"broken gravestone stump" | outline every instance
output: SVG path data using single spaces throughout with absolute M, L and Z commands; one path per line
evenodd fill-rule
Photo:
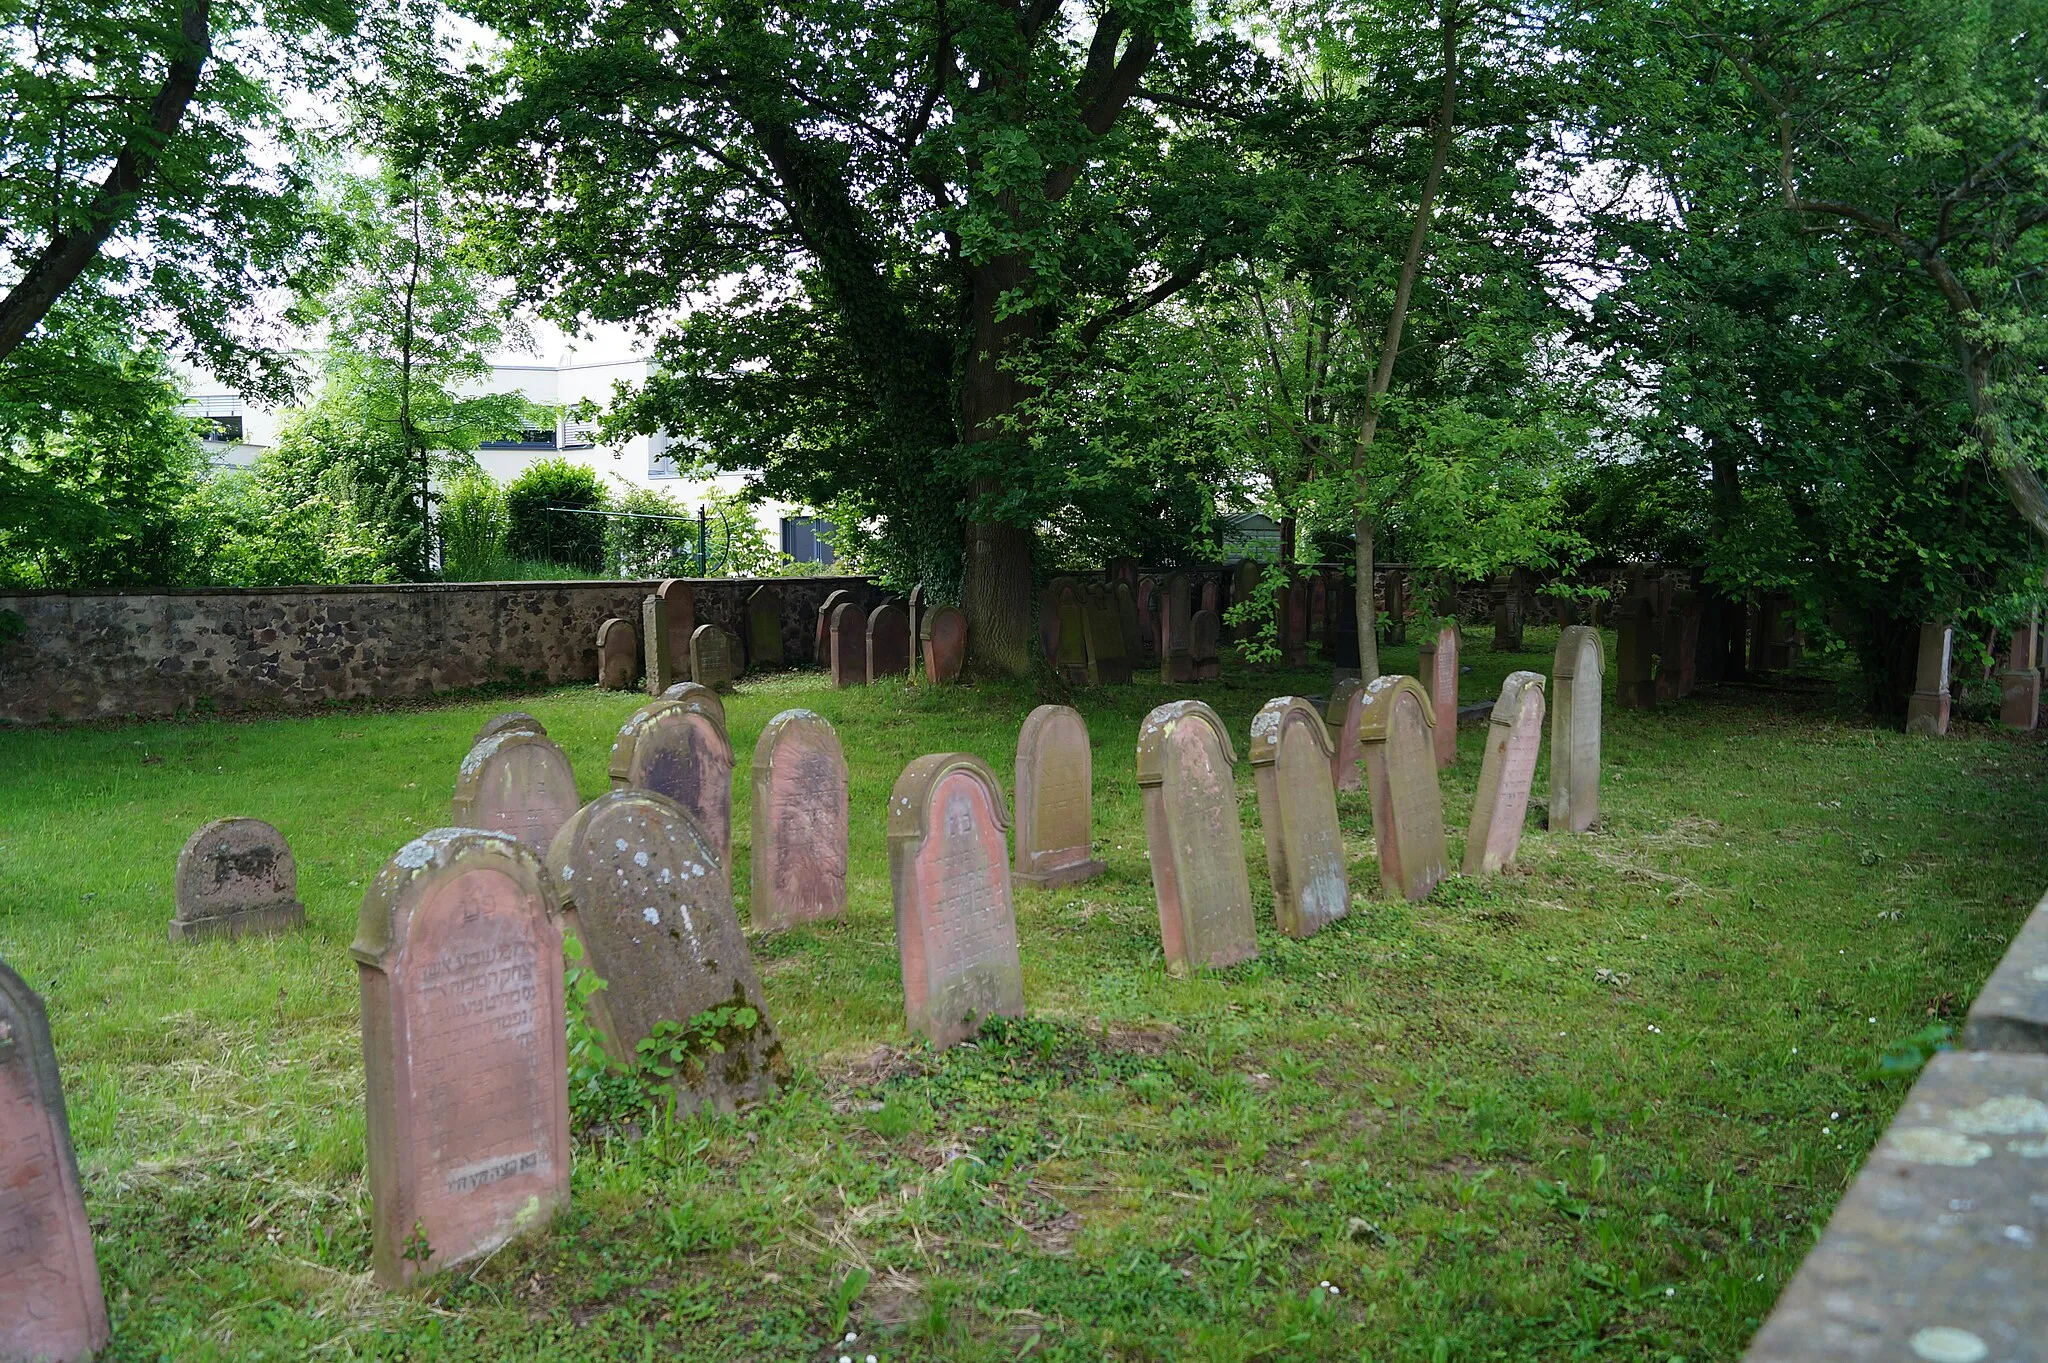
M 232 937 L 280 933 L 305 926 L 305 906 L 298 900 L 295 862 L 284 836 L 269 823 L 250 818 L 226 818 L 207 823 L 193 833 L 178 856 L 174 885 L 174 915 L 168 927 L 171 942 L 193 941 L 216 936 Z

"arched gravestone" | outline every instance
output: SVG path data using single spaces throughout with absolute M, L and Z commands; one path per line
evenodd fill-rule
M 807 922 L 841 918 L 844 914 L 849 856 L 848 772 L 836 731 L 825 718 L 807 709 L 789 709 L 775 716 L 761 733 L 752 760 L 751 926 L 757 931 L 777 931 Z
M 603 689 L 624 690 L 632 688 L 639 666 L 637 632 L 630 621 L 614 617 L 605 620 L 600 626 L 597 639 L 598 665 L 598 686 Z
M 110 1331 L 44 1003 L 6 963 L 0 961 L 0 1359 L 82 1363 L 109 1343 Z
M 910 666 L 910 644 L 907 617 L 902 608 L 892 603 L 884 603 L 868 615 L 865 636 L 865 657 L 866 679 L 870 684 L 883 680 L 908 680 Z
M 1083 600 L 1083 633 L 1086 652 L 1086 675 L 1091 684 L 1127 684 L 1131 678 L 1130 661 L 1124 647 L 1123 633 L 1115 602 L 1108 587 L 1099 582 L 1086 585 Z
M 782 667 L 784 660 L 782 633 L 782 593 L 779 587 L 769 584 L 757 588 L 747 599 L 745 623 L 746 627 L 745 643 L 748 667 L 759 669 Z
M 372 1202 L 372 1265 L 376 1281 L 395 1288 L 420 1275 L 475 1259 L 547 1221 L 569 1196 L 570 1159 L 562 944 L 553 881 L 537 855 L 516 839 L 473 829 L 438 829 L 407 844 L 388 862 L 365 894 L 352 953 L 359 965 L 367 1110 L 368 1179 Z
M 1234 755 L 1224 726 L 1213 710 L 1199 701 L 1185 700 L 1154 708 L 1141 727 L 1137 748 L 1137 777 L 1143 796 L 1149 855 L 1168 971 L 1181 976 L 1198 967 L 1223 967 L 1257 956 L 1256 938 L 1233 773 Z
M 1221 624 L 1217 612 L 1206 608 L 1193 614 L 1189 628 L 1190 653 L 1193 681 L 1215 680 L 1220 678 L 1220 650 Z
M 629 1066 L 639 1060 L 638 1044 L 669 1025 L 669 1040 L 681 1040 L 686 1051 L 670 1081 L 679 1113 L 709 1107 L 724 1111 L 771 1097 L 789 1070 L 731 901 L 730 878 L 705 831 L 677 803 L 648 790 L 619 788 L 582 807 L 556 838 L 548 857 L 567 927 L 583 943 L 589 967 L 606 985 L 587 997 L 584 1004 L 609 1054 Z
M 1332 739 L 1332 781 L 1334 789 L 1341 791 L 1357 791 L 1362 785 L 1358 733 L 1364 699 L 1362 681 L 1357 677 L 1338 678 L 1333 684 L 1326 711 L 1326 723 Z
M 673 683 L 672 662 L 673 651 L 669 633 L 666 606 L 658 595 L 650 594 L 643 599 L 641 629 L 645 683 L 648 694 L 658 696 Z
M 867 679 L 866 646 L 866 630 L 867 612 L 849 599 L 834 608 L 830 630 L 830 668 L 833 685 L 841 689 L 864 684 Z
M 305 906 L 298 900 L 295 862 L 285 837 L 269 823 L 249 818 L 227 818 L 206 823 L 191 835 L 177 859 L 174 887 L 174 915 L 168 926 L 171 942 L 283 932 L 305 926 Z
M 1086 724 L 1079 712 L 1067 706 L 1040 705 L 1031 712 L 1020 729 L 1015 761 L 1016 826 L 1013 876 L 1017 883 L 1045 889 L 1093 877 L 1107 868 L 1092 856 L 1092 756 Z
M 722 707 L 716 710 L 693 697 L 683 700 L 655 700 L 637 710 L 621 727 L 611 751 L 608 772 L 613 789 L 634 788 L 653 791 L 674 801 L 690 815 L 715 851 L 721 874 L 730 866 L 732 750 L 723 722 Z
M 1057 592 L 1055 600 L 1057 619 L 1057 642 L 1054 660 L 1056 673 L 1067 685 L 1083 685 L 1089 682 L 1086 617 L 1081 585 L 1067 579 Z
M 1515 671 L 1505 679 L 1489 723 L 1480 777 L 1462 865 L 1465 875 L 1494 873 L 1513 861 L 1523 829 L 1542 735 L 1545 710 L 1544 677 L 1532 671 Z
M 697 626 L 694 607 L 694 588 L 686 580 L 668 579 L 661 582 L 654 594 L 664 602 L 670 651 L 670 681 L 685 680 L 692 678 L 690 651 L 690 640 Z
M 964 666 L 967 623 L 964 613 L 954 606 L 926 607 L 921 626 L 924 672 L 928 681 L 936 685 L 948 685 L 958 681 Z
M 907 1016 L 910 1026 L 942 1049 L 973 1036 L 988 1015 L 1018 1017 L 1024 1014 L 1021 971 L 1004 836 L 1008 820 L 1001 790 L 987 764 L 969 754 L 933 754 L 913 760 L 900 775 L 890 798 L 888 825 L 891 874 Z
M 1255 560 L 1244 557 L 1236 562 L 1231 576 L 1229 604 L 1234 605 L 1249 600 L 1256 595 L 1263 580 L 1266 571 L 1263 565 Z M 1203 608 L 1220 610 L 1220 603 L 1210 599 L 1211 584 L 1205 584 L 1202 604 Z
M 1168 685 L 1183 684 L 1194 680 L 1194 670 L 1190 648 L 1191 617 L 1188 579 L 1184 573 L 1174 573 L 1167 578 L 1160 591 L 1159 646 L 1161 663 L 1160 682 Z
M 491 718 L 476 733 L 472 741 L 472 745 L 496 734 L 504 732 L 525 732 L 544 737 L 546 733 L 545 727 L 537 718 L 526 712 L 514 711 L 502 713 Z
M 1286 935 L 1302 939 L 1346 914 L 1349 906 L 1348 859 L 1344 848 L 1330 773 L 1333 750 L 1325 724 L 1310 702 L 1298 697 L 1281 697 L 1268 701 L 1253 719 L 1248 757 L 1252 766 L 1274 899 L 1275 925 Z
M 675 684 L 665 690 L 659 699 L 675 701 L 689 701 L 705 712 L 715 716 L 721 732 L 727 729 L 726 714 L 721 697 L 709 687 L 697 682 L 683 681 Z
M 1551 710 L 1550 783 L 1547 827 L 1552 831 L 1585 832 L 1598 821 L 1602 714 L 1602 645 L 1597 631 L 1588 626 L 1569 626 L 1560 631 L 1553 662 L 1553 706 Z
M 828 593 L 820 605 L 816 623 L 814 655 L 814 664 L 829 670 L 831 665 L 832 637 L 831 633 L 833 613 L 839 605 L 852 599 L 852 594 L 848 589 L 840 588 Z
M 1450 767 L 1456 763 L 1457 696 L 1460 673 L 1461 632 L 1453 620 L 1442 625 L 1435 640 L 1419 647 L 1419 665 L 1423 674 L 1422 683 L 1430 700 L 1434 723 L 1433 736 L 1435 760 L 1440 767 Z
M 715 625 L 706 624 L 698 627 L 692 634 L 690 648 L 692 678 L 699 684 L 712 688 L 729 687 L 741 672 L 741 665 L 732 635 Z
M 453 826 L 504 832 L 522 841 L 537 853 L 543 853 L 559 829 L 580 804 L 574 774 L 564 752 L 543 735 L 516 730 L 498 733 L 474 745 L 459 769 L 451 810 Z
M 1447 875 L 1447 850 L 1435 754 L 1431 740 L 1432 716 L 1429 698 L 1415 678 L 1383 675 L 1366 685 L 1359 735 L 1372 799 L 1374 831 L 1382 889 L 1390 897 L 1422 899 Z

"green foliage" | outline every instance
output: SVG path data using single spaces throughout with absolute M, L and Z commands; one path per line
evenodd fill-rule
M 743 1004 L 725 1004 L 703 1011 L 684 1021 L 664 1019 L 636 1044 L 635 1069 L 650 1080 L 696 1082 L 705 1067 L 704 1056 L 724 1054 L 727 1040 L 752 1032 L 761 1018 L 757 1009 Z
M 454 581 L 478 581 L 494 579 L 506 555 L 509 532 L 509 516 L 505 492 L 492 477 L 473 466 L 457 472 L 443 490 L 436 524 L 441 543 L 443 576 Z
M 697 576 L 698 523 L 694 515 L 663 490 L 632 485 L 611 500 L 609 510 L 623 514 L 604 520 L 605 568 L 609 575 L 625 578 L 657 578 Z
M 1884 1079 L 1910 1078 L 1918 1073 L 1935 1054 L 1956 1049 L 1956 1029 L 1947 1023 L 1935 1022 L 1893 1042 L 1878 1055 L 1874 1067 L 1875 1073 Z
M 557 455 L 531 464 L 506 488 L 505 499 L 508 526 L 505 543 L 507 552 L 514 558 L 559 562 L 593 574 L 603 572 L 606 559 L 606 519 L 575 512 L 608 510 L 609 498 L 595 471 Z

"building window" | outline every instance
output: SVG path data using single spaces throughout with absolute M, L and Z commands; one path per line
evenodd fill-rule
M 648 476 L 650 480 L 680 478 L 680 472 L 677 461 L 669 452 L 672 445 L 671 438 L 665 434 L 658 433 L 648 437 Z
M 515 438 L 480 442 L 480 448 L 491 450 L 553 450 L 557 448 L 556 430 L 526 428 L 519 431 Z
M 239 444 L 243 438 L 243 417 L 239 415 L 205 416 L 197 418 L 199 429 L 199 437 L 204 444 Z
M 831 539 L 834 528 L 830 521 L 820 518 L 801 518 L 785 517 L 782 521 L 782 540 L 783 552 L 797 562 L 830 565 L 835 561 Z

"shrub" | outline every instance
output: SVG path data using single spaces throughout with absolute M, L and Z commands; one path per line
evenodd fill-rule
M 512 558 L 553 561 L 593 573 L 603 572 L 605 564 L 605 518 L 573 513 L 607 508 L 606 494 L 594 471 L 559 457 L 534 463 L 509 485 L 505 494 L 507 521 L 506 551 Z M 570 509 L 550 514 L 549 507 Z
M 613 504 L 613 510 L 632 514 L 605 521 L 607 570 L 616 577 L 649 578 L 697 575 L 697 524 L 693 514 L 663 491 L 648 488 L 631 488 Z M 677 517 L 672 520 L 652 519 L 648 517 Z
M 458 474 L 443 491 L 439 517 L 443 575 L 453 581 L 479 581 L 497 578 L 499 565 L 505 558 L 509 527 L 506 494 L 492 477 L 472 467 Z

